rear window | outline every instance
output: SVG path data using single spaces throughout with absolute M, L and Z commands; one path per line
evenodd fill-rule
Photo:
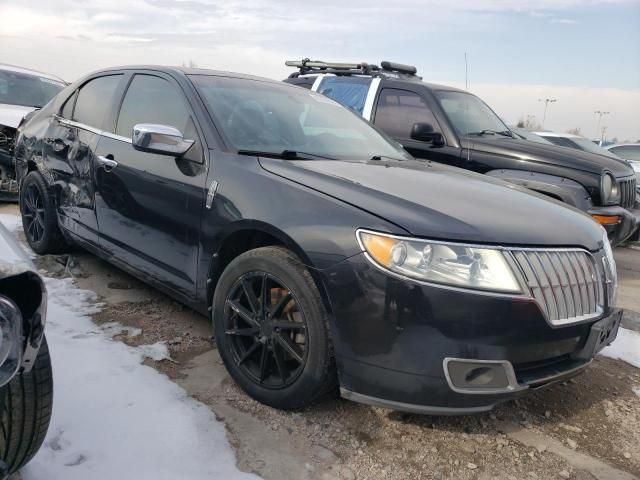
M 640 161 L 640 145 L 630 145 L 626 146 L 622 146 L 610 148 L 609 150 L 621 158 L 628 160 Z
M 64 88 L 64 84 L 55 80 L 44 77 L 7 70 L 0 70 L 0 103 L 40 108 L 46 104 L 58 93 Z
M 317 91 L 333 99 L 361 115 L 363 112 L 366 99 L 372 78 L 362 77 L 330 77 L 324 78 L 321 82 Z
M 106 115 L 113 103 L 114 94 L 122 75 L 112 75 L 100 77 L 91 80 L 82 87 L 79 91 L 73 113 L 73 120 L 97 128 L 102 128 Z

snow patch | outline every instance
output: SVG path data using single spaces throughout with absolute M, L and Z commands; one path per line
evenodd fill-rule
M 0 213 L 0 223 L 4 224 L 5 227 L 11 232 L 16 232 L 22 230 L 22 221 L 20 216 L 11 214 L 4 214 Z
M 142 355 L 155 361 L 161 361 L 166 359 L 171 360 L 166 342 L 162 341 L 154 344 L 148 345 L 143 345 L 136 347 L 142 354 Z
M 135 327 L 125 326 L 117 322 L 106 322 L 108 323 L 101 324 L 100 327 L 104 333 L 110 337 L 120 336 L 124 334 L 128 337 L 136 337 L 142 334 L 142 329 Z
M 640 369 L 640 333 L 623 328 L 619 328 L 617 339 L 609 346 L 603 349 L 599 354 L 616 359 L 620 359 Z
M 21 472 L 23 480 L 110 480 L 117 478 L 144 480 L 173 480 L 177 479 L 202 480 L 254 480 L 259 477 L 241 472 L 235 467 L 235 455 L 227 440 L 224 424 L 216 420 L 209 408 L 188 396 L 182 388 L 154 369 L 142 364 L 145 356 L 157 359 L 168 354 L 166 344 L 158 343 L 137 348 L 128 346 L 110 337 L 127 329 L 110 323 L 99 329 L 89 317 L 101 309 L 95 293 L 77 288 L 71 279 L 44 278 L 48 293 L 48 305 L 46 331 L 52 358 L 54 381 L 54 405 L 51 425 L 43 446 L 34 458 Z M 0 222 L 15 233 L 21 230 L 20 217 L 0 213 Z M 127 334 L 139 334 L 135 328 Z

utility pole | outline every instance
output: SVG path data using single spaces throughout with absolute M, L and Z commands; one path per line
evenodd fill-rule
M 553 98 L 547 98 L 545 99 L 538 99 L 539 102 L 544 102 L 545 104 L 544 112 L 542 122 L 542 128 L 544 129 L 548 105 L 549 103 L 553 103 L 557 102 L 557 99 Z
M 605 135 L 607 128 L 607 126 L 603 126 L 601 130 L 601 136 L 600 140 L 602 143 L 605 139 L 606 138 Z
M 594 112 L 598 117 L 597 130 L 597 134 L 599 134 L 601 133 L 601 129 L 600 129 L 602 117 L 605 115 L 607 115 L 611 112 L 598 110 Z M 602 135 L 604 135 L 604 132 L 602 132 Z

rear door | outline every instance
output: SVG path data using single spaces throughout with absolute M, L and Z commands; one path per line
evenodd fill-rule
M 50 124 L 45 138 L 43 154 L 47 159 L 48 172 L 59 191 L 59 209 L 61 225 L 80 239 L 93 245 L 98 246 L 98 232 L 95 208 L 95 194 L 93 182 L 94 166 L 94 154 L 101 132 L 113 104 L 113 100 L 120 83 L 123 78 L 123 74 L 111 74 L 92 78 L 86 82 L 69 97 Z
M 207 171 L 201 133 L 197 129 L 194 116 L 186 96 L 175 79 L 165 74 L 139 72 L 132 76 L 117 116 L 110 131 L 104 133 L 99 143 L 96 158 L 96 205 L 101 247 L 116 258 L 138 271 L 154 278 L 175 291 L 190 297 L 195 296 L 196 270 L 200 225 Z M 183 157 L 178 158 L 134 150 L 131 141 L 133 126 L 140 123 L 174 126 L 195 143 Z
M 411 139 L 412 126 L 416 123 L 426 123 L 432 125 L 434 132 L 444 133 L 431 108 L 427 99 L 419 93 L 413 91 L 383 86 L 376 100 L 372 121 L 374 125 L 402 144 L 405 149 L 415 157 L 427 159 L 455 166 L 460 166 L 460 159 L 461 149 L 456 146 L 443 145 L 435 146 L 431 143 Z

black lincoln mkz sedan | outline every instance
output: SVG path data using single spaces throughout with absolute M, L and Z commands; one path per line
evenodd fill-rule
M 622 311 L 613 308 L 617 272 L 604 230 L 584 214 L 514 186 L 470 172 L 414 158 L 359 117 L 327 97 L 300 88 L 255 77 L 203 70 L 156 67 L 126 67 L 100 71 L 71 85 L 21 127 L 16 148 L 21 210 L 27 239 L 36 253 L 58 252 L 75 243 L 143 279 L 212 318 L 218 350 L 233 379 L 252 397 L 277 408 L 299 408 L 339 386 L 343 397 L 402 410 L 441 414 L 481 412 L 505 400 L 583 371 L 598 350 L 615 338 Z

